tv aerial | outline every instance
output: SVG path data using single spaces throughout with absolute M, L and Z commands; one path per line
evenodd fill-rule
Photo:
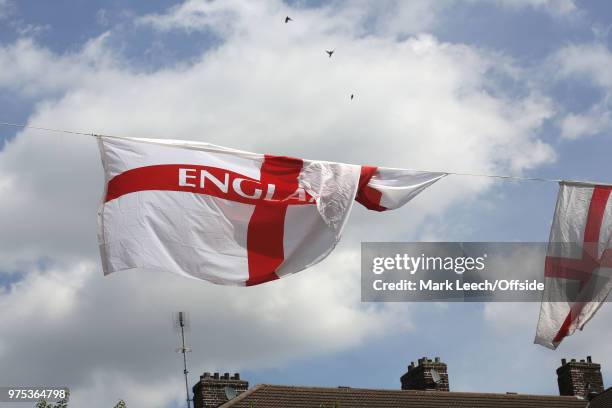
M 188 377 L 188 372 L 186 358 L 186 353 L 193 351 L 191 348 L 186 346 L 185 341 L 185 331 L 190 329 L 190 325 L 188 313 L 180 311 L 182 312 L 175 312 L 173 317 L 174 323 L 174 327 L 181 335 L 182 346 L 178 347 L 175 351 L 183 354 L 184 371 L 186 395 L 187 408 L 191 408 L 191 400 L 189 396 Z

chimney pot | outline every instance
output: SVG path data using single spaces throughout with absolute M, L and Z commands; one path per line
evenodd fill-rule
M 425 391 L 429 390 L 442 391 L 449 391 L 449 382 L 448 378 L 447 365 L 441 361 L 439 357 L 435 357 L 435 366 L 433 360 L 426 357 L 422 357 L 418 359 L 418 366 L 415 366 L 413 361 L 408 367 L 408 371 L 401 377 L 401 390 L 418 390 Z M 440 379 L 437 383 L 433 381 L 432 371 L 435 369 L 440 378 Z
M 207 380 L 197 382 L 193 387 L 193 403 L 192 407 L 197 408 L 216 408 L 228 401 L 227 395 L 224 388 L 230 387 L 235 390 L 238 395 L 248 390 L 249 385 L 248 381 L 241 380 L 239 373 L 235 373 L 231 378 L 229 373 L 223 373 L 215 372 L 211 377 L 211 373 L 205 373 L 201 376 Z
M 576 365 L 576 359 L 572 359 L 568 365 L 566 359 L 562 359 L 562 365 L 557 369 L 558 383 L 560 395 L 587 398 L 591 395 L 603 392 L 604 390 L 603 380 L 599 364 L 593 362 L 591 356 L 588 356 L 586 361 L 583 359 Z

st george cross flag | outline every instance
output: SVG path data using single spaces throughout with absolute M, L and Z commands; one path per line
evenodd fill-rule
M 355 200 L 376 211 L 382 211 L 400 206 L 447 174 L 407 170 L 389 169 L 257 154 L 196 142 L 154 139 L 119 138 L 99 136 L 98 141 L 105 174 L 105 190 L 98 216 L 100 249 L 104 274 L 135 268 L 170 271 L 181 275 L 225 285 L 250 286 L 270 281 L 305 269 L 323 260 L 333 249 L 338 242 Z
M 541 306 L 535 342 L 552 349 L 556 348 L 565 337 L 574 333 L 576 329 L 582 329 L 602 305 L 612 288 L 612 201 L 610 197 L 612 186 L 605 186 L 571 182 L 561 182 L 554 218 L 551 229 L 549 244 L 545 265 L 545 289 Z

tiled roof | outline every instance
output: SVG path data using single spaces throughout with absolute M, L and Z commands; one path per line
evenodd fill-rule
M 611 387 L 594 398 L 589 406 L 589 408 L 612 408 L 612 387 Z
M 428 408 L 584 408 L 588 405 L 586 401 L 575 397 L 526 395 L 429 391 L 364 389 L 344 387 L 330 388 L 274 385 L 262 384 L 257 386 L 224 404 L 219 408 L 354 408 L 409 408 L 413 407 Z

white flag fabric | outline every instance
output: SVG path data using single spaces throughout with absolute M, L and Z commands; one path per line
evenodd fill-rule
M 545 265 L 545 289 L 542 300 L 535 342 L 552 349 L 556 348 L 565 337 L 574 333 L 576 329 L 582 329 L 602 305 L 612 288 L 612 201 L 610 197 L 612 186 L 606 186 L 568 182 L 561 182 L 554 218 L 551 229 L 549 244 Z
M 379 168 L 250 153 L 198 142 L 154 139 L 119 138 L 99 136 L 98 140 L 105 176 L 105 191 L 99 213 L 99 241 L 104 274 L 137 268 L 168 271 L 218 284 L 248 286 L 263 283 L 300 271 L 321 261 L 331 252 L 339 240 L 355 199 L 368 207 L 379 211 L 395 208 L 405 203 L 446 174 Z
M 446 173 L 439 173 L 402 169 L 380 168 L 369 166 L 362 166 L 361 170 L 360 185 L 357 195 L 356 200 L 369 209 L 377 211 L 384 211 L 398 208 L 405 204 L 425 189 L 446 175 Z

